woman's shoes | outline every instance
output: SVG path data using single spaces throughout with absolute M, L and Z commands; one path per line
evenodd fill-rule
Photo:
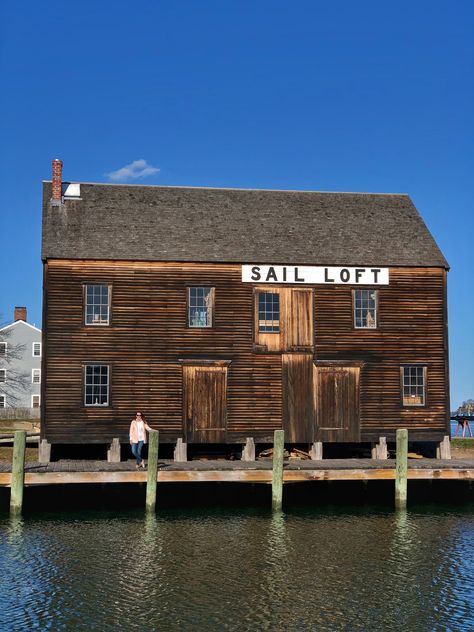
M 139 470 L 140 469 L 140 465 L 136 464 L 136 470 Z
M 146 469 L 146 464 L 144 460 L 142 460 L 141 465 L 142 468 L 145 469 Z

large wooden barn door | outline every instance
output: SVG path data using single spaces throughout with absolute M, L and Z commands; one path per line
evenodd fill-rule
M 315 441 L 342 442 L 356 442 L 360 440 L 359 400 L 359 377 L 360 367 L 320 366 L 315 369 L 316 422 Z
M 285 431 L 285 440 L 290 443 L 305 442 L 312 442 L 314 434 L 315 415 L 314 400 L 314 382 L 313 373 L 314 369 L 313 356 L 309 354 L 282 354 L 282 363 L 283 427 Z
M 187 442 L 200 443 L 220 443 L 225 441 L 227 408 L 227 367 L 184 366 L 183 370 L 184 390 L 184 429 Z

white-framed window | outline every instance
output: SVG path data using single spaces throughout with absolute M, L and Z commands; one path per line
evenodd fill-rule
M 354 328 L 362 328 L 375 329 L 377 326 L 377 291 L 370 289 L 356 289 L 354 292 Z
M 4 395 L 0 395 L 0 408 L 6 408 L 6 396 Z
M 402 402 L 404 406 L 425 406 L 426 396 L 427 367 L 418 365 L 407 365 L 401 367 Z
M 34 408 L 39 408 L 40 406 L 40 395 L 38 394 L 34 395 L 32 395 L 31 400 L 31 407 Z
M 84 370 L 84 402 L 85 406 L 109 406 L 109 376 L 110 374 L 109 365 L 93 364 L 86 364 Z
M 2 342 L 4 341 L 0 342 L 0 357 L 2 357 L 6 356 L 7 352 L 7 342 Z
M 93 284 L 89 284 L 85 286 L 85 325 L 100 326 L 109 325 L 110 307 L 110 296 L 111 294 L 109 285 Z
M 258 331 L 264 333 L 276 333 L 280 332 L 280 294 L 278 293 L 263 291 L 258 292 Z
M 41 382 L 41 369 L 38 368 L 34 369 L 36 368 L 32 369 L 32 383 L 35 384 L 40 384 Z
M 210 287 L 188 287 L 188 326 L 192 328 L 208 328 L 212 327 L 214 300 L 214 288 Z
M 7 381 L 7 373 L 6 369 L 0 369 L 0 383 L 3 383 Z
M 33 342 L 32 347 L 32 353 L 33 357 L 41 357 L 42 347 L 42 343 L 40 342 Z

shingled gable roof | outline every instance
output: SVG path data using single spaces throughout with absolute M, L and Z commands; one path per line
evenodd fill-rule
M 51 206 L 51 182 L 44 182 L 42 259 L 63 258 L 78 259 L 174 261 L 336 265 L 449 267 L 447 263 L 408 195 L 269 190 L 257 190 L 98 184 L 81 184 L 81 199 L 66 199 L 61 206 Z

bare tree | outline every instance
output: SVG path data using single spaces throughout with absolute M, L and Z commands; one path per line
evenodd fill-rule
M 26 345 L 17 343 L 13 344 L 11 338 L 11 331 L 7 329 L 0 332 L 0 395 L 4 395 L 9 406 L 16 407 L 21 400 L 23 395 L 29 390 L 31 380 L 28 373 L 22 372 L 16 365 L 25 353 Z

